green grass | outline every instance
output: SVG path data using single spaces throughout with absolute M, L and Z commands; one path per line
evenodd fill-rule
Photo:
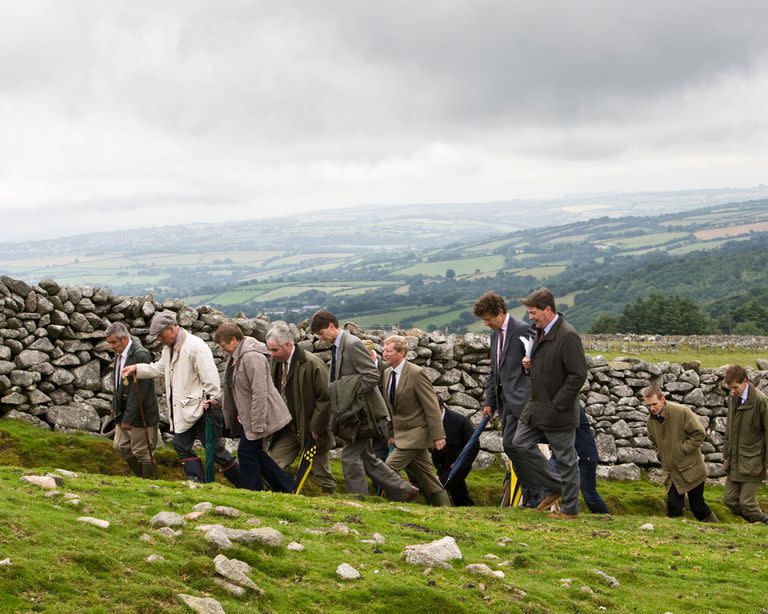
M 610 351 L 590 351 L 589 354 L 594 355 L 600 354 L 609 360 L 622 356 L 635 357 L 651 363 L 665 361 L 680 363 L 699 360 L 703 368 L 717 368 L 725 365 L 736 364 L 756 368 L 756 362 L 757 358 L 768 359 L 768 352 L 762 351 L 728 350 L 685 348 L 678 351 L 633 351 L 630 347 L 623 351 L 619 349 Z
M 500 255 L 489 256 L 428 262 L 424 262 L 405 268 L 393 271 L 391 275 L 415 275 L 420 274 L 430 276 L 444 276 L 448 269 L 453 269 L 457 275 L 469 274 L 477 270 L 484 271 L 495 271 L 504 267 L 504 257 Z
M 690 236 L 690 233 L 684 232 L 670 232 L 666 233 L 659 233 L 644 235 L 640 235 L 623 238 L 613 238 L 600 241 L 600 243 L 611 243 L 620 247 L 629 249 L 636 248 L 656 247 Z
M 717 526 L 663 518 L 663 488 L 646 482 L 598 484 L 614 516 L 583 516 L 572 522 L 555 521 L 538 512 L 483 506 L 472 508 L 432 508 L 419 504 L 391 504 L 373 496 L 352 502 L 343 494 L 321 497 L 244 492 L 216 483 L 191 490 L 184 482 L 152 481 L 90 473 L 65 454 L 33 472 L 61 466 L 82 472 L 78 478 L 67 478 L 61 491 L 79 494 L 82 504 L 76 509 L 19 480 L 25 468 L 0 467 L 0 559 L 10 557 L 12 565 L 0 567 L 0 612 L 187 613 L 175 596 L 180 593 L 216 597 L 228 613 L 440 612 L 445 613 L 528 612 L 720 612 L 758 612 L 764 607 L 767 561 L 768 529 L 732 519 L 719 504 L 722 488 L 706 488 L 706 498 L 725 522 Z M 253 566 L 252 579 L 266 592 L 263 597 L 232 598 L 214 583 L 213 552 L 194 528 L 199 523 L 220 523 L 233 528 L 247 528 L 246 519 L 253 517 L 307 547 L 304 553 L 239 545 L 225 554 Z M 208 516 L 187 523 L 182 535 L 171 543 L 153 532 L 147 524 L 152 515 L 163 510 L 185 513 L 201 500 L 236 507 L 243 513 L 237 520 Z M 400 559 L 405 545 L 430 541 L 453 535 L 464 557 L 447 568 L 427 572 Z M 500 471 L 470 473 L 470 490 L 478 501 L 499 490 Z M 506 573 L 504 580 L 468 575 L 463 566 L 483 562 Z M 361 571 L 361 580 L 341 583 L 334 574 L 337 566 L 344 561 Z M 360 535 L 310 534 L 307 529 L 328 529 L 342 521 Z M 107 531 L 74 522 L 82 514 L 111 521 Z M 612 589 L 599 580 L 595 568 L 618 578 L 620 586 Z M 375 531 L 385 535 L 386 543 L 376 546 L 361 543 Z M 150 565 L 144 561 L 149 554 L 162 554 L 164 561 Z M 31 426 L 18 429 L 2 421 L 0 429 L 31 433 Z M 654 532 L 639 531 L 638 527 L 651 520 Z M 153 544 L 138 539 L 144 532 L 153 536 Z M 96 439 L 85 437 L 85 447 Z M 43 433 L 34 440 L 54 435 Z

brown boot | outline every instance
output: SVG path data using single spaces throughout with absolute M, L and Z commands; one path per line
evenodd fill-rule
M 142 477 L 142 466 L 140 462 L 134 457 L 125 460 L 127 464 L 135 476 Z
M 156 477 L 154 464 L 150 463 L 141 463 L 142 473 L 142 478 L 147 479 L 153 479 Z

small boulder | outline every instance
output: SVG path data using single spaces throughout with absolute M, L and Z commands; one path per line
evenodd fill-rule
M 168 512 L 164 511 L 158 513 L 150 519 L 150 524 L 153 528 L 170 527 L 183 527 L 185 522 L 182 516 L 174 512 Z
M 355 568 L 350 565 L 346 563 L 342 563 L 337 567 L 336 572 L 340 579 L 345 580 L 351 580 L 358 579 L 362 576 Z
M 427 544 L 419 544 L 406 546 L 402 554 L 406 562 L 417 565 L 434 566 L 438 566 L 446 568 L 450 567 L 448 562 L 455 559 L 462 560 L 462 555 L 453 537 L 447 536 L 443 538 Z

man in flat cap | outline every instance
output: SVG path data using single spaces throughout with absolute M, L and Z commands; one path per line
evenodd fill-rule
M 205 480 L 203 464 L 192 448 L 196 439 L 205 442 L 205 424 L 204 403 L 207 397 L 216 397 L 220 391 L 220 380 L 211 349 L 203 340 L 179 327 L 174 313 L 165 311 L 155 315 L 150 326 L 150 335 L 158 338 L 164 346 L 159 360 L 148 364 L 129 365 L 123 369 L 123 377 L 129 377 L 135 374 L 138 379 L 146 379 L 164 377 L 173 435 L 172 444 L 180 458 L 185 475 L 190 480 L 201 482 Z M 208 410 L 214 426 L 215 461 L 220 466 L 222 474 L 236 487 L 240 487 L 240 470 L 238 462 L 225 448 L 221 436 L 223 420 L 222 410 L 211 406 Z

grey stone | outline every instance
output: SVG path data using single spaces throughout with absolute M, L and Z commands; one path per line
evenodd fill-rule
M 225 614 L 225 611 L 219 602 L 212 598 L 208 598 L 198 597 L 186 594 L 180 594 L 176 596 L 182 603 L 198 614 Z
M 337 567 L 336 572 L 340 579 L 345 580 L 351 580 L 358 579 L 362 576 L 357 570 L 350 565 L 346 563 L 342 563 Z
M 225 517 L 236 518 L 240 516 L 240 511 L 235 508 L 226 506 L 216 506 L 214 509 L 214 514 Z
M 214 566 L 215 570 L 219 575 L 235 584 L 263 595 L 263 592 L 253 581 L 248 575 L 252 572 L 251 566 L 244 562 L 236 559 L 230 559 L 222 554 L 218 554 L 214 559 Z
M 631 430 L 625 421 L 620 419 L 611 426 L 610 432 L 617 437 L 622 438 L 631 437 L 633 434 Z
M 618 588 L 620 585 L 619 581 L 614 577 L 609 575 L 602 571 L 597 569 L 593 569 L 593 573 L 594 573 L 605 583 L 609 586 L 613 588 Z
M 449 561 L 462 559 L 462 555 L 454 538 L 450 536 L 446 536 L 441 539 L 425 544 L 406 545 L 402 555 L 406 562 L 412 564 L 428 566 L 437 566 L 445 568 L 450 568 Z
M 4 417 L 11 419 L 17 420 L 33 426 L 35 426 L 49 430 L 51 429 L 50 425 L 36 417 L 26 413 L 20 412 L 16 410 L 12 410 Z
M 700 407 L 704 406 L 706 402 L 705 396 L 702 390 L 698 388 L 695 388 L 683 397 L 683 403 L 689 405 Z
M 505 576 L 504 572 L 499 570 L 495 571 L 490 568 L 487 564 L 482 563 L 478 564 L 471 564 L 466 566 L 464 570 L 472 574 L 503 579 Z
M 48 362 L 49 358 L 47 353 L 37 350 L 32 350 L 24 349 L 15 357 L 15 362 L 18 368 L 22 370 L 37 364 Z
M 68 370 L 60 368 L 56 368 L 52 374 L 47 378 L 50 382 L 57 386 L 63 386 L 69 384 L 74 381 L 75 377 Z
M 608 479 L 626 481 L 635 481 L 641 479 L 641 471 L 639 467 L 633 464 L 623 464 L 610 466 L 606 465 L 598 465 L 597 472 L 597 476 L 602 479 Z
M 605 463 L 612 463 L 616 462 L 617 456 L 617 448 L 613 437 L 606 433 L 598 433 L 595 438 L 596 443 L 600 460 Z
M 45 489 L 51 490 L 56 489 L 58 485 L 56 481 L 53 477 L 46 475 L 47 476 L 35 475 L 27 475 L 21 477 L 21 480 L 39 487 Z
M 0 399 L 0 404 L 10 405 L 14 405 L 18 406 L 23 405 L 27 402 L 26 396 L 18 392 L 14 391 Z
M 72 370 L 74 378 L 74 385 L 78 388 L 94 391 L 99 391 L 101 388 L 101 377 L 100 364 L 98 360 L 94 360 Z
M 177 513 L 173 512 L 162 511 L 153 516 L 150 520 L 150 524 L 153 528 L 168 527 L 183 527 L 185 523 L 184 518 Z
M 672 393 L 686 393 L 694 388 L 693 384 L 686 382 L 674 381 L 670 381 L 664 385 L 664 389 Z
M 47 409 L 47 419 L 57 430 L 66 429 L 70 429 L 87 431 L 92 432 L 98 432 L 100 428 L 101 422 L 97 412 L 90 406 L 83 403 L 74 403 L 64 406 L 53 405 Z
M 41 379 L 40 373 L 19 370 L 15 370 L 10 372 L 10 380 L 13 385 L 26 388 L 39 382 Z
M 81 523 L 90 524 L 99 528 L 105 529 L 109 528 L 110 524 L 108 521 L 92 517 L 86 516 L 78 517 L 76 520 Z

